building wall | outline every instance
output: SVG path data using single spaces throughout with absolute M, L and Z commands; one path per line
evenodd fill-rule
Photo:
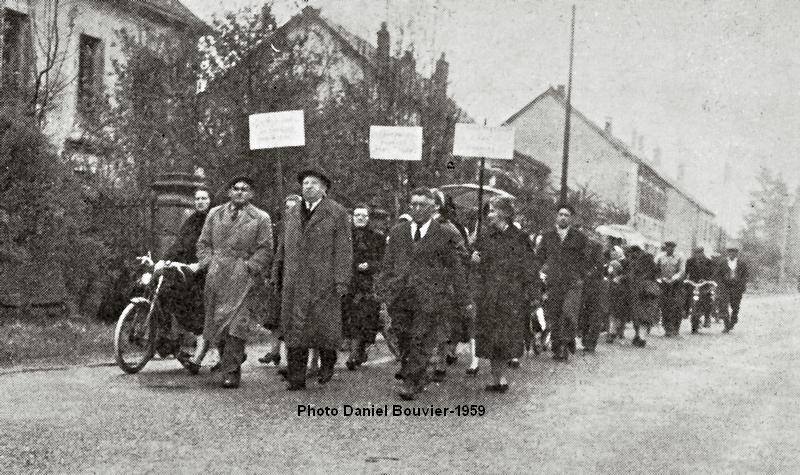
M 606 140 L 574 114 L 571 121 L 570 155 L 568 183 L 571 188 L 586 186 L 604 200 L 614 203 L 633 214 L 636 201 L 636 183 L 638 175 L 637 164 L 626 158 Z M 551 180 L 555 187 L 560 183 L 563 144 L 564 118 L 564 108 L 557 100 L 550 96 L 544 96 L 533 106 L 508 124 L 515 127 L 515 149 L 540 161 L 552 169 Z
M 134 12 L 114 7 L 112 2 L 96 0 L 73 0 L 61 2 L 58 27 L 60 45 L 63 55 L 60 62 L 60 82 L 65 85 L 47 116 L 44 131 L 59 152 L 63 151 L 66 139 L 80 140 L 84 134 L 77 120 L 79 53 L 80 35 L 87 35 L 102 40 L 102 90 L 106 93 L 113 93 L 116 83 L 116 75 L 114 71 L 114 61 L 125 62 L 119 32 L 123 30 L 142 41 L 148 43 L 156 41 L 159 36 L 180 34 L 173 26 L 140 16 Z M 50 15 L 44 10 L 48 2 L 44 0 L 33 3 L 33 11 L 29 11 L 28 2 L 12 0 L 7 3 L 6 7 L 28 15 L 37 22 L 38 30 L 43 30 Z M 42 70 L 46 58 L 36 49 L 37 70 Z M 37 38 L 33 41 L 44 41 L 44 38 Z
M 341 42 L 335 39 L 331 31 L 313 18 L 303 17 L 298 23 L 296 27 L 287 30 L 286 35 L 289 42 L 303 41 L 303 49 L 307 54 L 318 55 L 320 62 L 320 70 L 327 76 L 327 80 L 323 81 L 319 88 L 319 95 L 320 99 L 334 96 L 341 91 L 343 82 L 347 81 L 352 83 L 363 80 L 366 74 L 370 74 L 362 61 L 355 58 L 353 54 L 345 49 Z

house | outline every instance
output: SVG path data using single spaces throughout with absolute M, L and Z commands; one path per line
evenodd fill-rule
M 32 84 L 38 80 L 47 80 L 50 97 L 40 101 L 46 109 L 42 126 L 45 133 L 59 152 L 67 159 L 79 159 L 84 155 L 89 157 L 103 147 L 89 133 L 98 112 L 98 104 L 105 95 L 114 91 L 116 79 L 113 63 L 125 60 L 119 33 L 124 32 L 147 45 L 173 35 L 199 35 L 207 29 L 206 25 L 177 0 L 77 0 L 68 2 L 56 0 L 6 0 L 0 4 L 2 19 L 0 75 L 4 87 L 18 87 Z
M 610 121 L 602 128 L 573 107 L 571 121 L 568 185 L 571 189 L 586 188 L 607 203 L 627 212 L 630 217 L 629 223 L 648 239 L 650 245 L 656 246 L 667 239 L 674 240 L 685 253 L 699 244 L 717 250 L 724 245 L 724 231 L 714 222 L 715 214 L 674 181 L 667 177 L 612 134 Z M 560 182 L 563 145 L 565 98 L 562 85 L 558 89 L 551 87 L 506 120 L 504 125 L 516 127 L 515 149 L 547 166 L 553 171 L 552 178 L 554 183 Z

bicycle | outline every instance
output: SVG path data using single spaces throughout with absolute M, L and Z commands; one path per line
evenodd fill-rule
M 714 311 L 718 284 L 714 281 L 704 280 L 697 282 L 688 279 L 683 282 L 692 288 L 692 299 L 687 313 L 691 320 L 691 329 L 692 333 L 697 333 L 699 329 L 702 317 L 708 319 Z

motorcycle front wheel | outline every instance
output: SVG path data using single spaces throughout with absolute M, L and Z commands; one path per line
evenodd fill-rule
M 116 326 L 114 338 L 115 359 L 118 366 L 126 373 L 134 374 L 140 371 L 149 361 L 155 353 L 156 327 L 148 321 L 149 305 L 142 303 L 131 303 L 122 311 Z

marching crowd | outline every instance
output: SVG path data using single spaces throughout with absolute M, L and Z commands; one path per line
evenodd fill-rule
M 354 372 L 367 361 L 369 349 L 380 332 L 399 362 L 398 393 L 403 400 L 414 400 L 430 381 L 442 381 L 457 359 L 456 344 L 469 344 L 467 375 L 479 373 L 481 359 L 488 360 L 491 379 L 485 390 L 502 393 L 509 389 L 508 368 L 514 368 L 528 351 L 537 354 L 549 347 L 554 360 L 566 362 L 577 350 L 593 353 L 604 330 L 608 344 L 625 338 L 626 324 L 632 323 L 634 334 L 631 344 L 642 348 L 653 327 L 661 323 L 666 337 L 678 336 L 682 319 L 691 316 L 691 333 L 710 326 L 712 317 L 723 320 L 725 333 L 735 328 L 748 271 L 732 243 L 725 257 L 711 259 L 699 247 L 688 260 L 675 252 L 675 242 L 665 242 L 657 255 L 610 237 L 600 243 L 574 224 L 575 210 L 567 203 L 557 205 L 554 227 L 537 235 L 527 235 L 515 221 L 514 199 L 494 196 L 483 211 L 483 225 L 469 228 L 459 221 L 452 199 L 435 189 L 413 189 L 406 213 L 392 226 L 375 225 L 387 216 L 371 216 L 370 206 L 356 205 L 351 212 L 328 196 L 331 181 L 321 169 L 307 169 L 298 175 L 302 195 L 288 195 L 280 222 L 274 226 L 269 215 L 252 204 L 254 182 L 244 175 L 230 180 L 227 203 L 209 209 L 209 191 L 200 188 L 195 194 L 196 211 L 181 227 L 178 239 L 165 256 L 165 260 L 189 263 L 194 275 L 183 288 L 167 294 L 181 310 L 181 326 L 199 336 L 194 355 L 177 352 L 176 357 L 192 374 L 197 374 L 210 347 L 217 347 L 221 361 L 212 369 L 221 372 L 223 388 L 239 387 L 247 339 L 254 321 L 271 332 L 271 350 L 259 360 L 279 367 L 283 345 L 288 365 L 280 370 L 292 391 L 306 389 L 309 361 L 320 386 L 330 382 L 343 340 L 350 352 L 345 366 Z

